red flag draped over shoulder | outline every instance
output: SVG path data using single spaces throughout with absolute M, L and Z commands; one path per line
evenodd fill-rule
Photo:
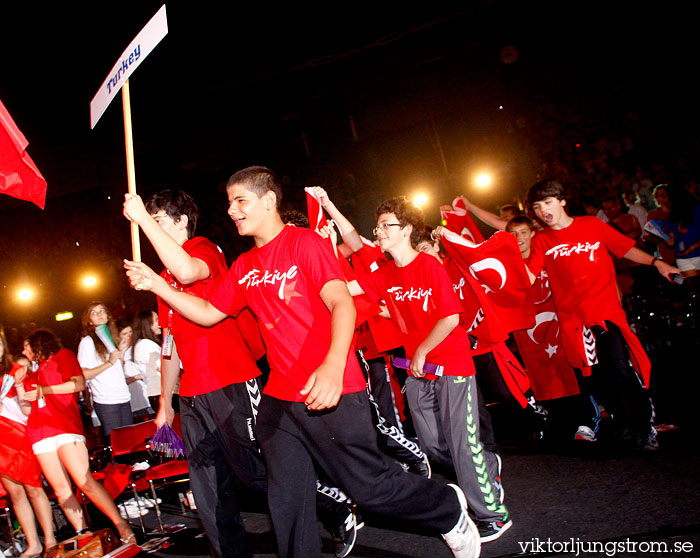
M 46 194 L 47 183 L 34 163 L 26 150 L 28 143 L 25 137 L 19 129 L 1 101 L 0 102 L 0 192 L 4 193 L 16 198 L 32 202 L 44 210 Z
M 514 235 L 506 232 L 498 232 L 481 244 L 473 245 L 450 230 L 441 239 L 447 253 L 465 277 L 471 277 L 477 286 L 475 292 L 479 298 L 486 319 L 490 320 L 490 330 L 495 330 L 495 321 L 506 335 L 514 330 L 531 328 L 535 321 L 534 310 L 531 305 L 527 305 L 530 281 Z
M 456 232 L 462 237 L 470 240 L 475 243 L 480 243 L 485 240 L 482 234 L 469 214 L 461 197 L 458 197 L 453 200 L 451 210 L 441 208 L 441 214 L 446 224 L 445 226 L 450 230 Z

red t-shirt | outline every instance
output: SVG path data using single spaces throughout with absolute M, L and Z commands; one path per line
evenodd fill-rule
M 158 298 L 159 324 L 163 327 L 170 327 L 183 368 L 183 373 L 180 381 L 179 394 L 183 396 L 194 396 L 209 393 L 234 383 L 242 383 L 261 374 L 254 361 L 259 357 L 251 347 L 256 343 L 246 343 L 243 334 L 253 340 L 259 336 L 259 331 L 248 325 L 246 332 L 241 332 L 235 319 L 229 318 L 210 328 L 197 325 L 173 311 L 162 299 Z M 207 299 L 216 278 L 226 273 L 226 264 L 224 256 L 219 247 L 203 237 L 195 237 L 186 241 L 181 247 L 192 257 L 199 259 L 207 265 L 210 273 L 209 278 L 187 285 L 181 285 L 166 268 L 161 274 L 171 286 L 190 294 Z
M 433 257 L 420 252 L 412 262 L 403 267 L 399 267 L 392 261 L 377 271 L 359 279 L 360 284 L 367 294 L 376 301 L 385 300 L 390 314 L 404 338 L 404 346 L 409 359 L 413 356 L 418 346 L 429 334 L 438 320 L 462 312 L 463 308 L 455 293 L 452 282 L 442 265 Z M 462 326 L 458 325 L 450 332 L 446 338 L 427 355 L 425 362 L 444 366 L 444 375 L 461 376 L 472 376 L 475 372 L 469 348 L 468 336 Z
M 233 264 L 228 272 L 213 288 L 208 299 L 216 308 L 230 315 L 235 315 L 247 306 L 251 309 L 257 318 L 266 347 L 271 372 L 264 390 L 266 394 L 282 400 L 300 402 L 308 397 L 300 394 L 310 375 L 321 365 L 327 354 L 331 339 L 331 315 L 318 293 L 331 280 L 344 280 L 339 264 L 332 251 L 316 233 L 308 229 L 286 226 L 275 238 L 263 246 L 254 248 L 240 256 Z M 365 382 L 352 346 L 345 367 L 343 394 L 365 390 Z
M 27 436 L 31 445 L 43 439 L 66 433 L 84 435 L 83 426 L 77 402 L 77 393 L 70 394 L 44 394 L 45 406 L 39 407 L 39 401 L 33 401 L 27 424 Z M 62 349 L 41 364 L 35 373 L 31 373 L 25 382 L 26 388 L 33 390 L 38 385 L 46 386 L 59 384 L 69 381 L 72 376 L 82 376 L 82 370 L 76 357 L 72 352 L 66 349 Z
M 531 254 L 527 264 L 533 274 L 538 275 L 543 268 L 547 271 L 557 312 L 562 325 L 591 325 L 622 316 L 624 322 L 624 313 L 619 302 L 613 263 L 610 253 L 621 258 L 635 245 L 635 241 L 616 231 L 611 227 L 593 216 L 575 217 L 570 226 L 559 230 L 547 229 L 535 235 L 531 245 Z

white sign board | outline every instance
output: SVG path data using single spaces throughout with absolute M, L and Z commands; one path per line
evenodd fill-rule
M 120 57 L 95 95 L 90 104 L 91 129 L 93 129 L 112 100 L 128 78 L 146 57 L 152 51 L 168 32 L 165 6 L 164 4 L 133 40 Z

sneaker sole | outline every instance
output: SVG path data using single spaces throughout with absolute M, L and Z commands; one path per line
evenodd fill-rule
M 501 537 L 513 524 L 512 520 L 508 520 L 503 526 L 500 530 L 492 534 L 487 536 L 480 539 L 482 543 L 491 542 Z
M 354 512 L 352 514 L 352 526 L 353 524 L 351 540 L 348 542 L 346 542 L 346 548 L 340 553 L 336 552 L 335 555 L 338 558 L 344 558 L 348 556 L 352 551 L 356 542 L 357 538 L 357 525 L 356 516 Z M 349 532 L 346 528 L 346 534 Z

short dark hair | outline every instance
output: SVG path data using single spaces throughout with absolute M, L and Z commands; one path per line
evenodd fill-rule
M 561 183 L 553 179 L 547 179 L 536 182 L 528 191 L 526 198 L 527 204 L 531 205 L 536 202 L 541 201 L 549 197 L 553 197 L 561 200 L 565 200 L 565 190 Z
M 432 233 L 433 229 L 429 226 L 425 226 L 424 228 L 420 229 L 414 229 L 411 235 L 411 244 L 414 249 L 417 249 L 420 244 L 424 242 L 429 242 L 432 246 L 435 242 L 435 239 L 433 238 Z
M 525 215 L 517 215 L 509 220 L 506 225 L 506 231 L 510 232 L 513 227 L 519 225 L 527 225 L 530 230 L 534 232 L 535 228 L 534 221 Z
M 227 189 L 237 184 L 244 185 L 246 189 L 255 193 L 259 199 L 269 191 L 272 191 L 276 196 L 276 206 L 279 211 L 282 200 L 282 188 L 280 180 L 274 172 L 268 168 L 263 166 L 251 166 L 235 172 L 229 179 L 226 186 Z
M 193 198 L 185 191 L 178 189 L 167 189 L 154 194 L 145 204 L 146 209 L 151 215 L 163 211 L 177 223 L 184 214 L 188 217 L 187 232 L 188 238 L 192 238 L 195 232 L 198 218 L 198 208 Z
M 514 216 L 522 215 L 524 213 L 523 212 L 519 206 L 511 203 L 512 204 L 506 204 L 502 206 L 498 209 L 501 214 L 505 211 L 509 211 L 512 212 Z
M 377 208 L 376 213 L 377 218 L 384 214 L 393 213 L 401 225 L 402 228 L 408 225 L 412 225 L 414 230 L 419 230 L 425 228 L 424 218 L 424 214 L 422 210 L 404 196 L 393 198 L 381 202 Z
M 630 200 L 632 200 L 631 204 L 632 203 L 639 203 L 640 200 L 637 192 L 633 190 L 628 190 L 623 193 L 623 198 L 626 203 Z
M 43 362 L 61 350 L 62 347 L 60 342 L 53 332 L 48 329 L 38 329 L 26 337 L 28 343 L 39 362 Z
M 281 220 L 286 224 L 290 224 L 298 227 L 305 228 L 309 228 L 309 221 L 308 216 L 300 211 L 293 208 L 290 208 L 285 210 L 280 213 Z

